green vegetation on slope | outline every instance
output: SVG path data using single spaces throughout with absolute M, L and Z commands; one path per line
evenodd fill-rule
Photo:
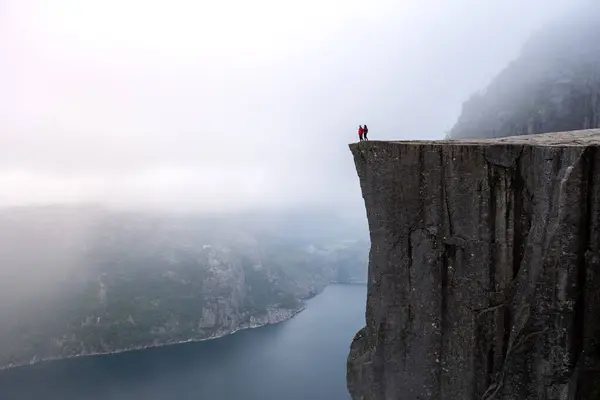
M 4 244 L 0 250 L 0 264 L 5 275 L 0 285 L 0 366 L 42 359 L 107 352 L 217 336 L 244 327 L 284 318 L 302 307 L 302 299 L 318 293 L 331 281 L 364 281 L 366 276 L 368 243 L 365 239 L 339 239 L 336 234 L 320 237 L 318 243 L 309 243 L 307 234 L 297 241 L 292 234 L 277 236 L 274 231 L 256 230 L 253 225 L 224 223 L 192 217 L 177 217 L 106 212 L 101 210 L 59 208 L 0 213 L 0 237 Z

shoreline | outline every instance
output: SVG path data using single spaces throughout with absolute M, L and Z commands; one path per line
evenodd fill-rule
M 288 321 L 307 308 L 305 302 L 301 307 L 292 311 L 290 315 L 282 319 L 275 322 L 268 322 L 252 326 L 251 321 L 231 331 L 217 334 L 205 338 L 193 339 L 140 346 L 123 349 L 119 349 L 112 351 L 90 353 L 73 355 L 61 357 L 50 357 L 14 365 L 0 366 L 0 373 L 9 370 L 17 369 L 55 361 L 68 360 L 78 358 L 111 355 L 144 350 L 148 349 L 171 346 L 189 343 L 194 343 L 218 339 L 229 336 L 241 331 L 260 328 L 272 325 L 276 325 Z M 268 311 L 264 317 L 268 316 Z
M 300 299 L 302 303 L 301 307 L 293 311 L 287 317 L 272 323 L 267 322 L 257 325 L 252 325 L 251 320 L 232 331 L 220 333 L 204 338 L 192 339 L 139 346 L 103 352 L 97 352 L 81 354 L 43 358 L 38 360 L 9 365 L 0 366 L 0 373 L 9 370 L 28 367 L 43 363 L 87 357 L 112 355 L 149 349 L 189 343 L 194 343 L 218 339 L 229 336 L 241 331 L 260 328 L 270 325 L 276 325 L 291 319 L 307 308 L 306 301 L 312 299 L 320 294 L 330 285 L 357 285 L 366 286 L 368 282 L 353 281 L 355 282 L 343 281 L 331 281 L 320 290 L 306 297 Z M 259 318 L 268 317 L 269 309 L 268 311 Z

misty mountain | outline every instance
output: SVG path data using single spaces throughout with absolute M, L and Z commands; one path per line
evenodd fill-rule
M 600 27 L 597 22 L 597 9 L 588 6 L 579 8 L 576 13 L 565 15 L 559 20 L 547 25 L 532 36 L 523 47 L 520 55 L 495 77 L 486 89 L 473 95 L 463 104 L 462 113 L 449 134 L 450 138 L 496 137 L 595 128 L 600 126 L 600 38 Z
M 303 308 L 302 300 L 318 293 L 330 282 L 366 282 L 369 241 L 365 228 L 326 212 L 289 212 L 219 216 L 159 214 L 112 211 L 95 206 L 12 207 L 0 213 L 0 366 L 17 365 L 37 360 L 116 351 L 219 336 L 241 329 L 284 320 Z

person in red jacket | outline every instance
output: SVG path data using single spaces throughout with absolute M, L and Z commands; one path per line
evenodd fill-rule
M 363 136 L 364 130 L 362 126 L 363 125 L 359 125 L 358 133 L 359 137 L 359 140 L 362 141 L 363 141 Z

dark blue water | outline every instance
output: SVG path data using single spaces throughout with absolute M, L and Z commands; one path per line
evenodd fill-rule
M 0 400 L 37 399 L 76 400 L 134 400 L 184 400 L 188 399 L 227 400 L 247 399 L 252 400 L 345 400 L 349 399 L 345 382 L 345 365 L 350 343 L 357 330 L 364 325 L 366 287 L 361 285 L 331 285 L 323 293 L 308 301 L 308 308 L 289 321 L 277 325 L 244 331 L 216 340 L 184 344 L 111 355 L 80 358 L 46 363 L 0 372 Z

